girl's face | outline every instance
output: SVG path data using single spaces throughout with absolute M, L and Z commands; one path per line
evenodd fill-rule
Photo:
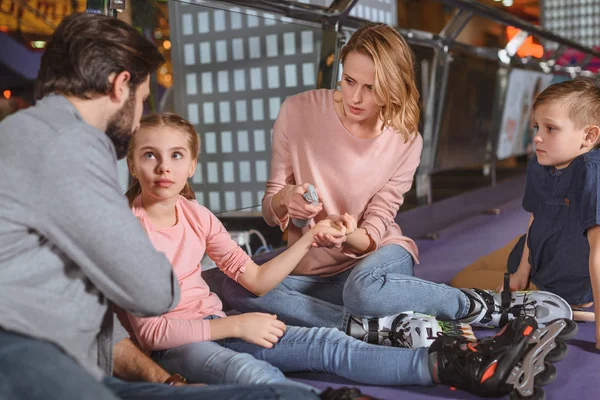
M 197 161 L 195 156 L 190 152 L 186 133 L 174 128 L 163 127 L 161 128 L 140 128 L 136 133 L 136 146 L 133 153 L 133 158 L 130 164 L 130 173 L 139 180 L 143 195 L 159 201 L 168 200 L 176 198 L 184 187 L 187 181 L 194 173 Z
M 347 117 L 354 122 L 362 122 L 374 119 L 378 119 L 382 108 L 376 101 L 373 90 L 375 78 L 375 65 L 372 59 L 365 55 L 355 52 L 350 52 L 345 58 L 343 66 L 343 74 L 341 84 L 341 89 L 344 111 Z

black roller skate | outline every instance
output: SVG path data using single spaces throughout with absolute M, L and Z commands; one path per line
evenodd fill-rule
M 511 320 L 520 316 L 527 316 L 534 317 L 540 326 L 544 326 L 550 322 L 560 318 L 569 319 L 573 317 L 572 310 L 569 304 L 559 296 L 550 292 L 536 290 L 532 291 L 519 291 L 511 292 L 509 287 L 510 275 L 505 273 L 504 288 L 502 292 L 477 289 L 461 289 L 467 296 L 471 303 L 471 308 L 467 316 L 463 317 L 460 321 L 474 326 L 491 327 L 502 327 Z
M 560 360 L 566 356 L 567 350 L 566 341 L 576 336 L 579 327 L 571 320 L 559 319 L 550 323 L 544 328 L 540 328 L 533 317 L 519 317 L 507 324 L 496 336 L 483 338 L 476 342 L 470 342 L 461 337 L 442 336 L 435 341 L 429 349 L 430 367 L 434 382 L 453 386 L 481 396 L 489 397 L 509 395 L 512 400 L 542 400 L 545 396 L 541 386 L 551 383 L 556 377 L 556 370 L 552 363 Z

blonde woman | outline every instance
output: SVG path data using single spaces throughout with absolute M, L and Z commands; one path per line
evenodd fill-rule
M 407 42 L 392 28 L 384 24 L 371 24 L 356 31 L 341 52 L 343 74 L 338 90 L 313 90 L 290 97 L 283 103 L 273 130 L 271 173 L 262 204 L 263 216 L 268 224 L 288 230 L 288 246 L 292 245 L 315 223 L 326 218 L 342 220 L 350 233 L 338 239 L 326 234 L 314 235 L 314 248 L 304 257 L 289 277 L 266 295 L 258 298 L 230 280 L 225 280 L 224 291 L 231 305 L 241 311 L 274 312 L 285 323 L 301 326 L 335 327 L 349 333 L 352 325 L 363 326 L 363 320 L 352 317 L 381 318 L 409 310 L 430 314 L 444 320 L 461 320 L 475 325 L 499 322 L 500 307 L 489 307 L 500 300 L 489 293 L 470 289 L 457 289 L 413 277 L 413 265 L 418 262 L 418 250 L 413 240 L 403 235 L 395 217 L 413 181 L 422 150 L 422 138 L 417 131 L 419 117 L 418 92 L 414 81 L 413 56 Z M 314 185 L 319 195 L 319 205 L 311 206 L 302 196 L 309 184 Z M 291 219 L 312 220 L 306 228 L 299 228 L 292 223 Z

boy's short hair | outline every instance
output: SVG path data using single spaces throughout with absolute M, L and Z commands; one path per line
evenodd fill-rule
M 164 62 L 164 58 L 156 47 L 133 27 L 120 20 L 106 16 L 94 14 L 72 14 L 63 19 L 49 41 L 44 52 L 35 86 L 35 96 L 36 100 L 53 93 L 85 99 L 108 94 L 112 87 L 108 79 L 111 74 L 126 71 L 131 74 L 129 85 L 133 91 Z
M 579 127 L 590 125 L 600 126 L 600 89 L 592 79 L 588 78 L 576 78 L 576 79 L 553 84 L 540 93 L 535 99 L 533 105 L 533 110 L 542 105 L 557 101 L 562 102 L 568 108 L 569 118 Z

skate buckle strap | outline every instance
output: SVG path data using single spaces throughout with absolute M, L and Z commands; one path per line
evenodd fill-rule
M 510 288 L 510 274 L 505 272 L 504 277 L 504 282 L 503 289 L 501 295 L 501 315 L 499 323 L 499 326 L 502 327 L 508 323 L 508 317 L 510 306 L 511 299 Z
M 374 344 L 378 344 L 379 342 L 379 320 L 378 318 L 368 319 L 368 326 L 367 343 Z

